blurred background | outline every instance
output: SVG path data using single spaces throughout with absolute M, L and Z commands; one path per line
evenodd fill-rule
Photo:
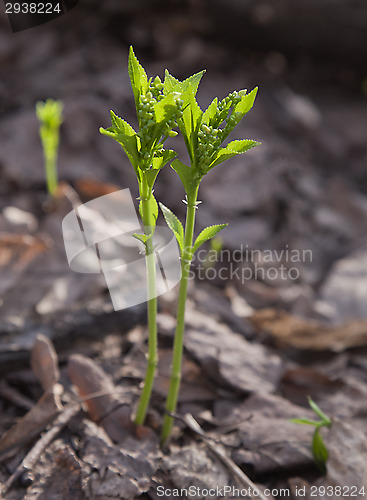
M 308 258 L 291 263 L 284 254 L 276 266 L 296 267 L 298 272 L 286 278 L 267 276 L 245 281 L 212 279 L 214 285 L 241 298 L 242 307 L 278 307 L 300 315 L 336 324 L 367 316 L 367 174 L 367 3 L 363 0 L 280 0 L 275 4 L 269 0 L 124 0 L 80 0 L 78 5 L 58 20 L 14 34 L 2 8 L 0 20 L 0 197 L 2 333 L 7 336 L 39 318 L 98 297 L 105 285 L 95 277 L 76 275 L 68 270 L 60 232 L 61 219 L 71 208 L 51 214 L 45 208 L 46 195 L 42 153 L 34 107 L 36 102 L 47 98 L 62 99 L 65 104 L 59 155 L 59 178 L 74 186 L 84 201 L 115 189 L 126 188 L 138 193 L 133 171 L 120 147 L 99 133 L 99 126 L 108 126 L 110 108 L 135 126 L 135 113 L 127 69 L 127 51 L 130 44 L 149 74 L 163 76 L 165 68 L 180 79 L 206 67 L 197 97 L 202 108 L 215 97 L 223 98 L 231 91 L 260 86 L 255 106 L 237 129 L 233 138 L 252 138 L 263 145 L 215 169 L 203 182 L 201 192 L 202 205 L 198 211 L 198 229 L 213 223 L 230 222 L 223 234 L 220 249 L 243 252 L 240 266 L 255 266 L 246 260 L 243 249 L 255 249 L 262 253 L 286 250 L 309 251 Z M 168 168 L 161 173 L 156 196 L 180 216 L 184 215 L 183 191 L 175 173 Z M 257 264 L 266 269 L 275 263 L 257 256 Z

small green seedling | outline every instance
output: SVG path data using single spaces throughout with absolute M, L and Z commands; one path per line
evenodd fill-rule
M 111 127 L 106 129 L 100 128 L 101 133 L 116 140 L 122 147 L 134 169 L 138 181 L 140 198 L 139 210 L 144 226 L 144 234 L 137 234 L 133 236 L 145 246 L 147 268 L 148 314 L 149 343 L 148 350 L 148 363 L 144 386 L 137 410 L 136 419 L 136 424 L 143 424 L 151 395 L 156 368 L 158 360 L 156 315 L 157 311 L 156 286 L 156 272 L 154 250 L 152 238 L 158 215 L 158 206 L 153 193 L 153 188 L 159 171 L 169 162 L 178 155 L 172 149 L 164 149 L 163 145 L 168 137 L 173 137 L 178 134 L 173 129 L 175 122 L 182 114 L 182 104 L 179 91 L 164 92 L 164 86 L 159 77 L 149 78 L 130 47 L 128 63 L 128 71 L 134 96 L 139 132 L 135 131 L 131 125 L 111 111 Z
M 62 115 L 63 107 L 62 101 L 56 101 L 52 99 L 48 99 L 44 102 L 40 101 L 36 103 L 36 114 L 40 123 L 40 127 L 39 131 L 43 149 L 47 187 L 49 194 L 53 196 L 58 186 L 57 161 L 59 142 L 60 129 L 63 119 Z
M 247 151 L 260 143 L 252 140 L 235 140 L 230 142 L 225 146 L 221 146 L 230 134 L 252 107 L 257 93 L 257 88 L 248 94 L 246 90 L 234 91 L 221 101 L 215 98 L 204 113 L 201 109 L 195 98 L 198 86 L 204 71 L 192 76 L 181 82 L 167 72 L 164 83 L 164 92 L 168 95 L 172 92 L 179 92 L 183 101 L 183 113 L 176 120 L 184 139 L 190 160 L 190 165 L 183 164 L 179 159 L 172 162 L 172 167 L 179 176 L 186 194 L 185 202 L 187 206 L 185 228 L 171 210 L 160 204 L 164 216 L 168 225 L 174 233 L 178 242 L 181 252 L 181 277 L 176 327 L 173 351 L 173 359 L 169 390 L 166 405 L 166 413 L 162 429 L 161 444 L 165 444 L 170 435 L 173 423 L 172 415 L 176 410 L 177 402 L 180 385 L 185 317 L 185 308 L 190 267 L 194 253 L 203 243 L 212 238 L 228 224 L 222 224 L 205 227 L 193 242 L 196 211 L 200 203 L 197 198 L 200 184 L 205 175 L 218 165 L 229 159 Z
M 319 430 L 324 427 L 330 428 L 332 424 L 330 419 L 309 396 L 308 401 L 311 408 L 320 419 L 321 420 L 301 419 L 292 419 L 291 421 L 298 424 L 309 425 L 314 426 L 315 428 L 312 441 L 312 450 L 313 456 L 315 463 L 321 472 L 324 474 L 326 473 L 326 465 L 329 454 Z

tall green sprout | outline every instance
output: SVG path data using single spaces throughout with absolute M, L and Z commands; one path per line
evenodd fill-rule
M 165 444 L 170 435 L 173 423 L 172 413 L 176 411 L 179 389 L 180 385 L 185 321 L 185 309 L 190 268 L 194 253 L 204 242 L 210 239 L 228 224 L 220 224 L 207 227 L 193 241 L 196 211 L 200 202 L 197 200 L 200 183 L 205 175 L 216 166 L 231 158 L 247 151 L 260 143 L 252 140 L 235 140 L 222 147 L 223 143 L 253 105 L 258 88 L 249 93 L 245 90 L 233 92 L 220 102 L 216 97 L 204 113 L 199 106 L 195 97 L 203 72 L 193 76 L 181 82 L 167 72 L 163 90 L 168 95 L 172 92 L 179 92 L 183 101 L 183 114 L 177 118 L 177 123 L 185 141 L 190 160 L 190 167 L 179 160 L 173 160 L 172 167 L 179 176 L 186 192 L 186 202 L 187 206 L 185 228 L 174 214 L 164 205 L 160 204 L 163 213 L 167 223 L 176 236 L 181 252 L 181 268 L 182 272 L 180 285 L 176 327 L 173 350 L 173 359 L 168 396 L 166 403 L 166 413 L 162 429 L 161 444 Z
M 153 193 L 154 184 L 160 170 L 176 156 L 176 152 L 169 149 L 164 149 L 163 145 L 167 138 L 178 134 L 171 129 L 175 126 L 175 122 L 182 114 L 182 104 L 179 91 L 163 92 L 164 87 L 159 77 L 149 78 L 130 47 L 128 63 L 128 71 L 134 96 L 139 129 L 137 133 L 131 125 L 111 111 L 112 126 L 106 129 L 100 128 L 101 133 L 116 140 L 122 147 L 134 169 L 138 182 L 140 198 L 139 209 L 144 228 L 144 234 L 134 236 L 145 245 L 147 273 L 147 288 L 148 300 L 147 304 L 149 337 L 147 369 L 143 388 L 136 414 L 136 424 L 143 424 L 145 419 L 151 395 L 156 368 L 158 360 L 156 315 L 157 311 L 156 284 L 156 270 L 154 249 L 152 240 L 158 214 L 158 206 Z
M 48 99 L 44 102 L 40 101 L 36 103 L 36 114 L 40 124 L 39 132 L 43 148 L 47 189 L 50 195 L 53 196 L 58 186 L 57 161 L 59 142 L 60 129 L 63 119 L 62 115 L 63 107 L 62 101 L 56 101 L 52 99 Z

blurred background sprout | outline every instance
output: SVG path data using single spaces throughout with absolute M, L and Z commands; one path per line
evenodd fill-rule
M 40 101 L 36 103 L 36 114 L 40 123 L 40 127 L 39 131 L 43 149 L 47 189 L 50 195 L 54 195 L 58 185 L 57 162 L 57 157 L 59 144 L 60 128 L 63 121 L 62 113 L 63 109 L 63 101 L 48 99 L 44 102 Z

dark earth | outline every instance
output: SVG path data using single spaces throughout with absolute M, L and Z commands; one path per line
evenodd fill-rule
M 254 494 L 240 494 L 252 482 L 267 498 L 326 499 L 367 497 L 367 34 L 367 4 L 360 0 L 280 0 L 276 5 L 268 0 L 184 0 L 154 1 L 83 0 L 60 19 L 13 34 L 4 9 L 0 7 L 0 305 L 0 494 L 5 500 L 119 499 L 191 498 L 175 490 L 197 487 L 195 498 L 260 498 Z M 108 127 L 110 109 L 135 125 L 133 100 L 127 70 L 128 48 L 131 44 L 149 75 L 164 75 L 165 68 L 180 79 L 206 68 L 197 98 L 202 107 L 234 90 L 260 88 L 255 104 L 232 138 L 258 139 L 263 145 L 214 169 L 201 186 L 196 233 L 209 224 L 229 222 L 219 241 L 217 258 L 195 259 L 187 306 L 183 378 L 175 429 L 168 447 L 162 451 L 158 443 L 169 374 L 177 297 L 177 287 L 159 299 L 159 331 L 160 365 L 146 426 L 137 429 L 132 422 L 144 375 L 147 340 L 145 304 L 115 312 L 102 274 L 77 274 L 68 268 L 60 224 L 76 198 L 84 202 L 126 187 L 137 197 L 135 174 L 120 147 L 99 133 L 99 126 Z M 50 97 L 64 100 L 64 113 L 59 154 L 59 177 L 63 182 L 54 201 L 47 196 L 35 103 Z M 309 395 L 332 420 L 331 427 L 320 432 L 329 454 L 325 473 L 316 467 L 311 450 L 314 427 L 292 423 L 291 418 L 317 418 L 308 405 Z M 183 219 L 183 190 L 176 174 L 167 166 L 159 176 L 155 196 Z

